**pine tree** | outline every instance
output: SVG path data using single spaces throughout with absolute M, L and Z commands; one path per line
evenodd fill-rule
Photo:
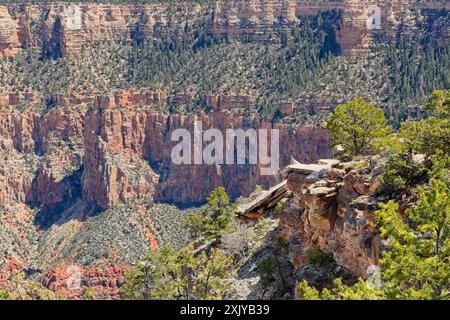
M 353 287 L 344 286 L 338 279 L 331 290 L 325 289 L 321 292 L 311 287 L 305 282 L 300 283 L 298 287 L 298 297 L 302 299 L 429 299 L 441 299 L 448 300 L 450 296 L 450 186 L 449 171 L 450 157 L 434 158 L 435 163 L 431 175 L 431 179 L 428 188 L 419 187 L 419 199 L 417 205 L 406 210 L 404 218 L 399 211 L 399 204 L 391 201 L 386 204 L 380 204 L 380 209 L 376 213 L 377 223 L 382 237 L 386 239 L 390 247 L 383 252 L 381 263 L 382 268 L 381 276 L 382 284 L 380 288 L 373 288 L 366 282 L 361 280 Z
M 211 241 L 217 241 L 225 231 L 229 231 L 234 225 L 236 214 L 236 205 L 231 205 L 229 197 L 223 187 L 217 187 L 211 194 L 208 199 L 208 204 L 204 209 L 199 212 L 193 212 L 189 214 L 185 222 L 190 232 L 192 239 L 198 242 Z
M 198 300 L 221 299 L 231 292 L 231 283 L 226 280 L 234 275 L 229 271 L 232 257 L 226 257 L 224 253 L 218 249 L 213 248 L 208 252 L 203 251 L 199 253 L 194 250 L 192 246 L 185 247 L 179 251 L 174 250 L 171 246 L 166 245 L 157 250 L 152 251 L 140 265 L 126 274 L 126 281 L 124 285 L 121 289 L 122 296 L 127 299 L 154 300 Z

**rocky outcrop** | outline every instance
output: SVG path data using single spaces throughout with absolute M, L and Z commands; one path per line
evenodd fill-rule
M 3 160 L 0 171 L 0 198 L 3 203 L 23 203 L 36 202 L 48 204 L 61 201 L 66 190 L 61 182 L 79 168 L 81 164 L 82 143 L 84 115 L 82 107 L 77 109 L 53 110 L 42 116 L 28 110 L 21 112 L 12 108 L 1 108 L 0 113 L 0 135 L 1 139 L 0 152 Z
M 350 54 L 367 50 L 371 42 L 389 40 L 400 26 L 405 29 L 405 24 L 400 22 L 401 18 L 411 10 L 437 10 L 450 7 L 450 1 L 440 1 L 386 0 L 377 2 L 381 12 L 380 28 L 372 29 L 368 24 L 371 20 L 371 1 L 324 1 L 291 0 L 287 1 L 237 1 L 231 2 L 219 1 L 212 5 L 200 5 L 187 2 L 179 4 L 117 5 L 105 4 L 70 4 L 66 3 L 42 4 L 13 4 L 0 6 L 0 56 L 13 56 L 24 48 L 37 47 L 41 49 L 44 56 L 51 58 L 76 55 L 84 44 L 95 41 L 108 41 L 121 38 L 136 43 L 159 36 L 163 30 L 172 30 L 179 31 L 182 38 L 185 26 L 191 26 L 206 19 L 206 31 L 212 35 L 232 37 L 238 35 L 247 35 L 257 40 L 280 26 L 292 23 L 305 16 L 316 15 L 334 10 L 341 13 L 341 22 L 335 26 L 335 35 L 343 53 Z M 440 36 L 448 39 L 448 32 Z
M 168 5 L 158 4 L 141 6 L 129 5 L 52 3 L 54 4 L 20 4 L 5 6 L 0 6 L 0 20 L 2 27 L 0 34 L 0 55 L 9 56 L 19 52 L 22 48 L 36 47 L 41 48 L 44 55 L 53 58 L 76 54 L 84 43 L 125 38 L 131 41 L 140 41 L 151 38 L 155 29 L 172 27 L 182 29 L 187 21 L 199 20 L 201 16 L 198 5 L 182 4 L 178 6 L 177 15 L 169 15 L 170 9 Z
M 308 250 L 319 248 L 325 252 L 332 254 L 337 263 L 346 268 L 358 276 L 365 277 L 369 276 L 378 262 L 379 256 L 380 238 L 375 228 L 374 212 L 378 207 L 378 203 L 385 199 L 374 196 L 380 186 L 379 177 L 383 170 L 383 166 L 378 166 L 372 169 L 350 170 L 351 165 L 330 159 L 320 159 L 317 164 L 303 164 L 296 161 L 284 170 L 286 180 L 266 191 L 262 191 L 250 201 L 239 205 L 238 210 L 239 214 L 249 219 L 262 218 L 267 212 L 271 212 L 277 204 L 282 205 L 275 210 L 280 216 L 281 237 L 289 243 L 290 253 L 294 266 L 299 269 L 308 263 Z
M 28 103 L 32 103 L 38 100 L 38 98 L 35 93 L 21 93 L 23 94 L 17 93 L 11 93 L 7 94 L 4 94 L 0 96 L 0 106 L 21 105 L 19 104 Z
M 85 294 L 85 287 L 89 287 L 96 299 L 120 299 L 119 287 L 124 283 L 124 275 L 128 268 L 124 266 L 96 267 L 84 267 L 75 265 L 71 265 L 66 262 L 62 263 L 43 274 L 41 282 L 48 288 L 64 299 L 78 299 Z
M 333 160 L 320 160 L 318 165 L 295 164 L 287 167 L 286 171 L 287 183 L 288 188 L 294 196 L 280 213 L 280 225 L 282 229 L 282 237 L 290 243 L 290 253 L 295 267 L 299 268 L 308 263 L 308 251 L 317 248 L 332 255 L 338 264 L 345 267 L 358 276 L 365 277 L 369 276 L 373 270 L 373 266 L 378 265 L 380 240 L 375 227 L 374 212 L 377 208 L 377 203 L 383 200 L 374 196 L 379 185 L 378 176 L 382 171 L 377 169 L 370 172 L 365 169 L 359 171 L 347 169 L 345 165 Z
M 334 27 L 336 39 L 341 48 L 343 54 L 354 54 L 368 50 L 371 43 L 390 40 L 400 27 L 410 31 L 416 30 L 414 26 L 408 24 L 406 17 L 413 11 L 421 10 L 425 15 L 427 10 L 450 9 L 450 1 L 429 1 L 387 0 L 374 2 L 366 0 L 360 1 L 355 0 L 333 1 L 301 1 L 289 0 L 287 1 L 265 1 L 243 2 L 236 1 L 232 3 L 217 2 L 214 8 L 209 28 L 212 33 L 217 36 L 226 35 L 226 36 L 247 35 L 256 39 L 263 38 L 268 31 L 275 29 L 281 25 L 293 23 L 305 16 L 313 16 L 332 11 L 340 12 L 341 18 L 340 23 Z M 373 12 L 374 4 L 380 8 L 380 19 L 376 18 Z M 445 34 L 436 35 L 448 39 L 448 29 Z M 376 27 L 372 26 L 375 21 Z
M 83 194 L 87 200 L 103 208 L 109 208 L 121 202 L 144 196 L 152 198 L 155 192 L 159 177 L 143 158 L 146 123 L 146 114 L 136 113 L 132 111 L 128 112 L 120 110 L 107 110 L 101 109 L 89 111 L 86 116 L 84 143 L 84 152 Z
M 213 95 L 205 96 L 205 100 L 207 107 L 211 108 L 218 111 L 236 108 L 240 108 L 244 109 L 250 106 L 250 101 L 252 97 L 244 95 L 236 96 L 227 96 Z
M 286 180 L 273 187 L 267 191 L 262 192 L 253 200 L 247 203 L 244 203 L 238 206 L 238 214 L 246 218 L 250 218 L 259 217 L 263 215 L 265 211 L 274 208 L 280 201 L 286 197 L 287 189 L 287 184 Z

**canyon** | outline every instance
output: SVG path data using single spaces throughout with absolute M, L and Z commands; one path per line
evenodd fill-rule
M 181 44 L 191 28 L 198 27 L 214 41 L 244 39 L 251 59 L 252 49 L 260 55 L 271 44 L 272 35 L 311 17 L 319 19 L 328 14 L 334 17 L 326 26 L 325 38 L 337 45 L 336 60 L 344 65 L 354 67 L 364 83 L 371 85 L 357 59 L 362 55 L 372 64 L 371 47 L 394 41 L 398 34 L 413 34 L 418 24 L 450 10 L 450 1 L 409 1 L 405 0 L 377 1 L 381 14 L 379 28 L 369 27 L 372 1 L 324 1 L 289 0 L 284 1 L 226 1 L 210 3 L 184 2 L 177 4 L 158 3 L 141 5 L 94 3 L 0 4 L 0 59 L 26 64 L 29 52 L 37 52 L 39 58 L 30 64 L 41 62 L 44 70 L 56 66 L 65 72 L 67 82 L 81 82 L 77 90 L 49 90 L 44 84 L 40 89 L 41 73 L 16 83 L 16 76 L 24 70 L 5 67 L 4 87 L 0 86 L 0 252 L 0 283 L 7 280 L 13 270 L 24 270 L 30 277 L 36 274 L 46 287 L 67 298 L 81 298 L 84 290 L 67 288 L 74 264 L 83 285 L 92 287 L 99 298 L 120 298 L 119 290 L 127 270 L 150 250 L 172 240 L 167 234 L 185 237 L 181 216 L 185 209 L 202 205 L 217 186 L 224 186 L 232 200 L 251 195 L 257 184 L 270 191 L 239 212 L 249 219 L 260 219 L 272 212 L 278 203 L 284 204 L 278 213 L 280 234 L 289 247 L 289 256 L 297 272 L 307 263 L 307 252 L 314 247 L 332 254 L 336 261 L 357 276 L 368 277 L 370 267 L 378 264 L 381 241 L 374 229 L 375 203 L 383 200 L 375 196 L 383 166 L 359 170 L 346 163 L 327 159 L 333 156 L 327 131 L 322 126 L 324 118 L 341 101 L 330 94 L 333 85 L 329 79 L 318 77 L 324 88 L 321 95 L 301 89 L 302 100 L 282 92 L 276 101 L 267 102 L 275 111 L 271 119 L 258 118 L 255 100 L 267 98 L 244 81 L 243 90 L 222 90 L 217 83 L 198 91 L 198 83 L 206 82 L 207 74 L 195 74 L 188 85 L 178 88 L 130 82 L 101 90 L 86 85 L 106 75 L 83 56 L 85 47 L 97 51 L 97 43 L 121 43 L 117 47 L 132 47 L 174 35 Z M 193 133 L 195 121 L 201 121 L 204 129 L 215 128 L 224 133 L 228 129 L 277 129 L 280 133 L 280 167 L 285 169 L 273 176 L 261 175 L 261 165 L 175 165 L 170 154 L 177 142 L 171 141 L 171 133 L 178 128 Z M 221 52 L 212 44 L 206 44 L 218 61 L 204 62 L 206 70 L 223 68 Z M 77 60 L 99 78 L 88 79 L 69 68 L 69 64 Z M 447 43 L 450 28 L 443 24 L 439 30 L 426 29 L 438 42 Z M 270 84 L 270 77 L 282 64 L 274 64 L 265 75 L 255 69 L 248 71 Z M 220 78 L 224 83 L 244 76 L 225 69 L 231 76 Z M 204 51 L 188 61 L 203 66 Z M 202 110 L 184 111 L 194 104 L 202 105 Z M 168 71 L 169 85 L 179 85 Z M 119 61 L 130 63 L 118 52 Z M 379 77 L 377 64 L 372 78 Z M 174 69 L 182 69 L 185 65 L 170 65 Z M 182 246 L 184 239 L 176 239 L 177 245 Z M 300 55 L 300 61 L 312 57 Z M 381 91 L 386 84 L 381 77 Z M 320 46 L 315 54 L 322 55 Z
M 103 209 L 143 196 L 157 201 L 189 205 L 202 202 L 217 185 L 224 185 L 233 197 L 250 193 L 256 184 L 262 184 L 267 187 L 273 182 L 273 177 L 261 175 L 259 165 L 223 165 L 218 166 L 198 165 L 174 165 L 171 160 L 171 152 L 176 143 L 169 138 L 174 129 L 185 128 L 192 132 L 195 120 L 202 121 L 205 130 L 212 127 L 223 131 L 234 128 L 257 128 L 278 129 L 280 133 L 280 161 L 282 166 L 287 165 L 291 157 L 308 162 L 329 156 L 328 135 L 324 129 L 311 127 L 296 127 L 248 119 L 241 115 L 233 113 L 217 112 L 186 116 L 164 114 L 151 108 L 154 93 L 140 93 L 140 99 L 135 93 L 130 101 L 126 92 L 122 101 L 117 97 L 118 105 L 111 105 L 107 97 L 95 97 L 94 107 L 88 108 L 86 104 L 75 105 L 72 100 L 71 107 L 58 107 L 41 115 L 29 110 L 22 111 L 3 106 L 0 119 L 0 133 L 2 137 L 2 149 L 5 153 L 0 198 L 3 203 L 26 202 L 49 206 L 62 202 L 70 191 L 81 186 L 83 198 Z M 28 157 L 35 159 L 29 162 L 30 170 L 13 170 L 16 163 L 27 162 Z
M 247 119 L 241 115 L 224 110 L 188 116 L 171 115 L 156 111 L 152 106 L 154 93 L 131 93 L 127 91 L 122 95 L 116 93 L 118 104 L 110 103 L 109 98 L 95 97 L 93 106 L 89 107 L 87 103 L 77 105 L 71 100 L 70 106 L 56 106 L 43 114 L 28 110 L 20 111 L 11 105 L 0 109 L 1 162 L 0 179 L 0 202 L 12 216 L 3 222 L 23 241 L 17 250 L 9 247 L 9 240 L 4 242 L 8 259 L 5 263 L 8 270 L 30 269 L 30 254 L 23 254 L 26 247 L 31 253 L 37 250 L 29 238 L 30 229 L 39 228 L 35 237 L 49 237 L 47 245 L 62 246 L 57 249 L 63 257 L 69 244 L 65 241 L 60 244 L 54 241 L 68 232 L 70 238 L 76 238 L 85 229 L 83 221 L 91 215 L 95 215 L 109 209 L 113 210 L 122 203 L 141 201 L 178 204 L 184 207 L 202 204 L 215 187 L 223 185 L 233 198 L 251 193 L 257 183 L 268 187 L 275 182 L 276 177 L 261 175 L 259 165 L 175 165 L 171 159 L 171 152 L 176 143 L 169 139 L 174 129 L 185 128 L 192 132 L 194 121 L 202 121 L 204 128 L 218 128 L 223 132 L 230 128 L 274 128 L 280 130 L 280 160 L 283 166 L 289 163 L 292 155 L 307 162 L 329 156 L 328 133 L 320 127 L 299 127 Z M 81 266 L 82 281 L 92 287 L 99 298 L 118 298 L 118 291 L 128 266 L 126 262 L 113 263 L 107 259 L 99 264 Z M 81 297 L 82 289 L 72 290 L 66 286 L 71 275 L 66 269 L 74 263 L 78 266 L 79 262 L 68 259 L 61 260 L 48 256 L 48 260 L 42 259 L 37 268 L 42 274 L 42 282 L 60 295 L 70 298 Z M 144 248 L 158 246 L 160 239 L 154 240 L 158 232 L 154 228 L 151 214 L 150 221 L 139 226 L 143 234 Z M 27 215 L 27 220 L 22 221 L 22 215 Z
M 385 41 L 391 39 L 399 28 L 408 29 L 408 25 L 400 22 L 401 18 L 412 10 L 433 11 L 450 8 L 449 1 L 428 1 L 388 0 L 376 2 L 380 9 L 380 26 L 376 28 L 369 28 L 368 23 L 372 1 L 300 1 L 290 0 L 284 1 L 216 2 L 210 5 L 186 2 L 174 5 L 166 4 L 136 5 L 88 4 L 71 4 L 59 3 L 43 5 L 24 4 L 10 5 L 0 5 L 0 56 L 13 56 L 25 48 L 38 47 L 45 54 L 52 57 L 75 56 L 82 46 L 92 42 L 119 39 L 137 42 L 152 38 L 158 31 L 170 28 L 182 30 L 206 19 L 206 31 L 215 36 L 226 36 L 247 35 L 256 40 L 281 24 L 288 24 L 304 17 L 332 11 L 340 12 L 342 16 L 334 31 L 338 43 L 344 54 L 356 54 L 367 50 L 372 42 Z M 448 32 L 438 38 L 448 38 Z

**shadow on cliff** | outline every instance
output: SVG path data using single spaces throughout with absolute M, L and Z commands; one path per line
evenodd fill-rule
M 38 209 L 34 221 L 35 225 L 40 229 L 48 229 L 55 225 L 61 225 L 71 220 L 77 220 L 84 221 L 88 215 L 98 212 L 97 208 L 82 199 L 82 190 L 81 179 L 83 171 L 82 167 L 60 181 L 50 184 L 43 196 L 40 189 L 38 177 L 34 178 L 32 187 L 33 193 L 33 200 L 28 204 L 32 207 Z
M 48 59 L 55 60 L 63 57 L 64 45 L 63 39 L 64 39 L 63 29 L 61 19 L 60 17 L 57 17 L 53 25 L 49 31 L 44 28 L 41 32 L 42 36 L 44 40 L 42 46 L 41 60 L 46 60 Z

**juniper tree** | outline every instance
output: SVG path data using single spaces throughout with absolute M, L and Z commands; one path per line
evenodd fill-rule
M 383 110 L 374 106 L 368 104 L 364 101 L 360 99 L 354 99 L 348 103 L 338 106 L 329 117 L 325 127 L 330 131 L 331 139 L 333 145 L 342 145 L 346 154 L 351 156 L 362 155 L 367 155 L 376 152 L 379 140 L 384 138 L 392 132 L 392 128 L 387 125 Z

